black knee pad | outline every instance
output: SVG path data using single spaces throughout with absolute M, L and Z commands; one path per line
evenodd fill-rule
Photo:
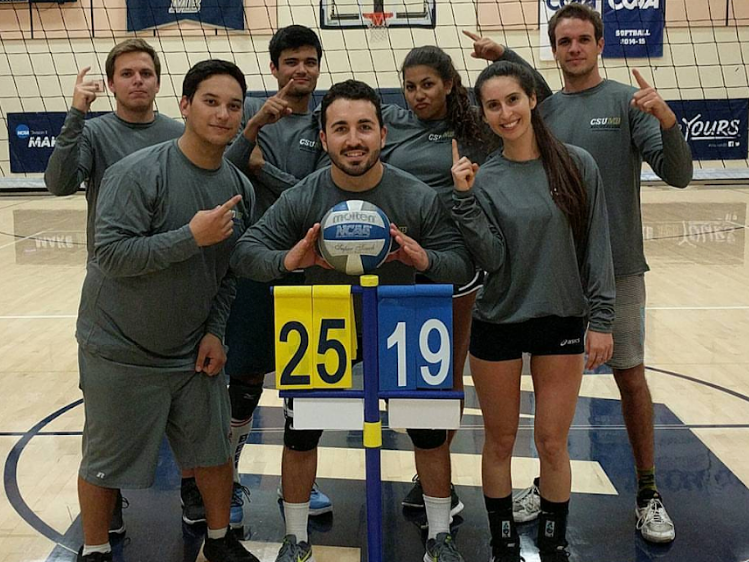
M 229 392 L 231 407 L 231 417 L 238 420 L 245 420 L 251 418 L 257 406 L 263 391 L 262 380 L 257 383 L 246 382 L 238 378 L 230 377 Z
M 322 430 L 296 430 L 291 427 L 292 423 L 292 418 L 286 419 L 284 435 L 284 445 L 293 451 L 304 452 L 313 450 L 317 447 L 323 432 Z
M 428 450 L 437 448 L 443 445 L 447 440 L 447 430 L 419 429 L 408 429 L 407 432 L 412 441 L 413 445 L 418 448 Z

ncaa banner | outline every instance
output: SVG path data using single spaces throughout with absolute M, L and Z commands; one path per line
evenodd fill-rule
M 203 24 L 239 30 L 244 29 L 244 16 L 242 0 L 127 0 L 127 31 L 137 31 L 175 23 L 181 20 L 190 20 Z
M 603 15 L 605 44 L 602 56 L 608 58 L 628 58 L 663 57 L 663 40 L 665 20 L 665 0 L 603 0 Z
M 35 173 L 44 172 L 55 145 L 55 139 L 62 129 L 67 113 L 63 112 L 34 112 L 30 113 L 7 113 L 7 123 L 11 173 Z M 87 119 L 105 114 L 107 112 L 91 112 L 86 115 Z
M 539 0 L 540 46 L 540 58 L 547 61 L 554 60 L 553 54 L 549 40 L 548 33 L 548 23 L 551 18 L 556 12 L 567 4 L 576 3 L 586 4 L 600 13 L 601 11 L 601 0 Z
M 718 100 L 691 100 L 669 101 L 668 103 L 677 116 L 677 121 L 692 151 L 694 160 L 742 160 L 748 158 L 747 144 L 749 133 L 749 99 L 720 99 Z

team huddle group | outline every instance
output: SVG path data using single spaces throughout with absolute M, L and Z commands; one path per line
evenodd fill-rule
M 512 50 L 468 31 L 474 57 L 491 61 L 475 82 L 475 106 L 449 56 L 437 46 L 416 47 L 407 54 L 400 71 L 408 109 L 383 105 L 369 85 L 351 79 L 331 86 L 315 111 L 310 108 L 322 64 L 322 45 L 313 30 L 297 24 L 278 30 L 270 41 L 270 67 L 279 91 L 267 100 L 248 97 L 244 74 L 234 63 L 218 60 L 199 61 L 186 73 L 179 105 L 184 124 L 153 111 L 160 80 L 160 60 L 151 46 L 137 38 L 115 45 L 106 62 L 107 84 L 117 103 L 115 112 L 84 120 L 102 87 L 79 71 L 72 104 L 45 173 L 47 188 L 56 195 L 71 195 L 85 181 L 88 206 L 88 260 L 77 325 L 85 421 L 78 487 L 84 535 L 78 562 L 111 562 L 110 533 L 123 534 L 121 488 L 146 488 L 153 484 L 161 439 L 166 434 L 182 473 L 181 500 L 186 524 L 206 522 L 205 558 L 210 562 L 250 562 L 259 560 L 245 549 L 234 530 L 242 528 L 247 494 L 236 469 L 263 390 L 264 376 L 274 370 L 271 286 L 281 284 L 352 284 L 358 280 L 330 268 L 315 250 L 322 216 L 335 204 L 356 198 L 376 205 L 388 215 L 395 248 L 376 272 L 382 284 L 445 283 L 454 284 L 454 380 L 460 390 L 467 355 L 486 427 L 481 470 L 492 562 L 522 561 L 517 525 L 538 519 L 537 545 L 542 562 L 566 562 L 570 556 L 566 533 L 571 487 L 567 442 L 584 368 L 612 367 L 636 464 L 636 521 L 645 540 L 671 542 L 676 535 L 655 482 L 652 402 L 644 374 L 645 262 L 640 211 L 640 171 L 644 159 L 666 183 L 683 188 L 692 180 L 692 158 L 671 108 L 635 69 L 637 88 L 601 78 L 597 61 L 603 47 L 601 15 L 577 2 L 559 10 L 548 25 L 550 38 L 565 87 L 553 95 L 542 76 Z M 455 431 L 411 429 L 417 475 L 403 506 L 426 511 L 425 562 L 463 562 L 451 529 L 452 517 L 464 508 L 451 482 L 450 447 Z M 319 431 L 293 429 L 293 403 L 286 402 L 280 497 L 287 529 L 276 562 L 314 562 L 307 519 L 332 511 L 331 499 L 315 485 Z M 518 426 L 523 353 L 528 353 L 535 395 L 534 435 L 541 473 L 528 488 L 512 497 L 511 459 Z

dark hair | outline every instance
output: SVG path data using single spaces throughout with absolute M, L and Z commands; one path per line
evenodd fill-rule
M 289 49 L 298 49 L 309 45 L 317 50 L 318 62 L 322 59 L 322 47 L 319 39 L 316 33 L 311 29 L 305 26 L 299 25 L 291 25 L 280 29 L 274 34 L 269 43 L 269 50 L 271 61 L 275 67 L 279 67 L 279 59 L 283 51 Z
M 237 65 L 231 62 L 217 59 L 210 59 L 199 62 L 192 66 L 183 79 L 182 96 L 192 101 L 195 94 L 200 84 L 207 79 L 215 75 L 228 75 L 234 78 L 239 84 L 242 90 L 242 96 L 244 99 L 247 89 L 246 81 L 244 75 Z
M 567 147 L 554 136 L 545 124 L 537 106 L 531 111 L 531 122 L 547 178 L 551 196 L 555 203 L 566 216 L 573 232 L 575 240 L 579 243 L 584 240 L 587 227 L 587 195 L 581 174 Z M 529 70 L 518 64 L 501 61 L 492 64 L 482 71 L 475 84 L 475 93 L 483 115 L 482 94 L 482 87 L 489 80 L 496 77 L 510 77 L 515 79 L 526 95 L 538 97 L 534 76 Z
M 110 50 L 105 63 L 105 69 L 108 80 L 110 81 L 114 80 L 115 60 L 121 55 L 133 52 L 143 52 L 147 54 L 152 58 L 158 83 L 160 83 L 161 64 L 158 56 L 153 47 L 144 40 L 140 38 L 132 38 L 121 42 L 116 45 Z
M 328 108 L 335 100 L 340 98 L 351 100 L 365 100 L 369 101 L 374 105 L 377 117 L 380 127 L 384 126 L 380 99 L 376 92 L 368 85 L 360 81 L 350 79 L 333 85 L 326 93 L 322 100 L 321 105 L 320 121 L 323 132 L 326 126 L 327 117 L 326 113 Z
M 406 56 L 401 67 L 402 78 L 405 82 L 405 73 L 407 69 L 416 66 L 427 66 L 437 72 L 441 79 L 445 81 L 452 81 L 452 89 L 446 100 L 447 108 L 447 120 L 454 131 L 457 139 L 463 143 L 476 145 L 481 143 L 485 133 L 478 115 L 471 103 L 467 90 L 463 84 L 450 56 L 437 46 L 423 46 L 412 49 Z
M 592 23 L 594 28 L 595 41 L 598 42 L 603 36 L 603 23 L 600 14 L 594 9 L 586 4 L 575 2 L 566 5 L 556 12 L 549 21 L 548 26 L 548 35 L 550 40 L 550 44 L 553 50 L 556 50 L 556 27 L 560 19 L 578 19 Z

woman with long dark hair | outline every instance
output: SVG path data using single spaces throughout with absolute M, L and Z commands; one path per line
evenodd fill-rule
M 614 314 L 614 280 L 605 203 L 598 169 L 592 157 L 582 149 L 562 144 L 548 131 L 539 114 L 536 84 L 532 73 L 518 64 L 497 62 L 483 70 L 474 89 L 483 119 L 504 145 L 479 167 L 453 144 L 453 215 L 477 264 L 488 272 L 476 302 L 470 341 L 470 366 L 485 423 L 485 441 L 482 458 L 482 480 L 491 533 L 492 562 L 519 562 L 520 547 L 512 511 L 511 457 L 518 427 L 522 354 L 529 353 L 535 396 L 534 438 L 540 459 L 541 515 L 539 521 L 538 544 L 542 562 L 568 561 L 566 528 L 572 478 L 566 440 L 574 414 L 584 366 L 583 352 L 588 352 L 587 368 L 594 368 L 610 358 L 613 346 L 611 331 Z
M 497 147 L 499 139 L 491 133 L 481 120 L 478 108 L 474 105 L 450 56 L 437 46 L 423 46 L 412 49 L 406 56 L 401 66 L 403 91 L 409 110 L 392 104 L 383 107 L 383 117 L 388 130 L 385 147 L 382 152 L 382 160 L 410 173 L 437 191 L 448 210 L 452 205 L 451 144 L 454 139 L 463 153 L 469 155 L 474 162 L 483 162 L 487 154 Z M 478 269 L 472 282 L 462 287 L 456 287 L 453 302 L 453 368 L 455 389 L 462 390 L 464 367 L 467 357 L 471 323 L 471 313 L 482 276 Z M 481 56 L 513 61 L 522 59 L 509 49 L 490 40 L 466 33 L 474 42 L 474 51 Z M 422 483 L 416 480 L 414 487 L 403 500 L 403 506 L 411 508 L 424 508 Z M 457 514 L 464 506 L 451 486 L 451 515 Z M 541 89 L 544 95 L 552 93 L 539 73 L 534 77 L 542 83 Z M 450 432 L 448 441 L 452 440 L 455 432 Z

